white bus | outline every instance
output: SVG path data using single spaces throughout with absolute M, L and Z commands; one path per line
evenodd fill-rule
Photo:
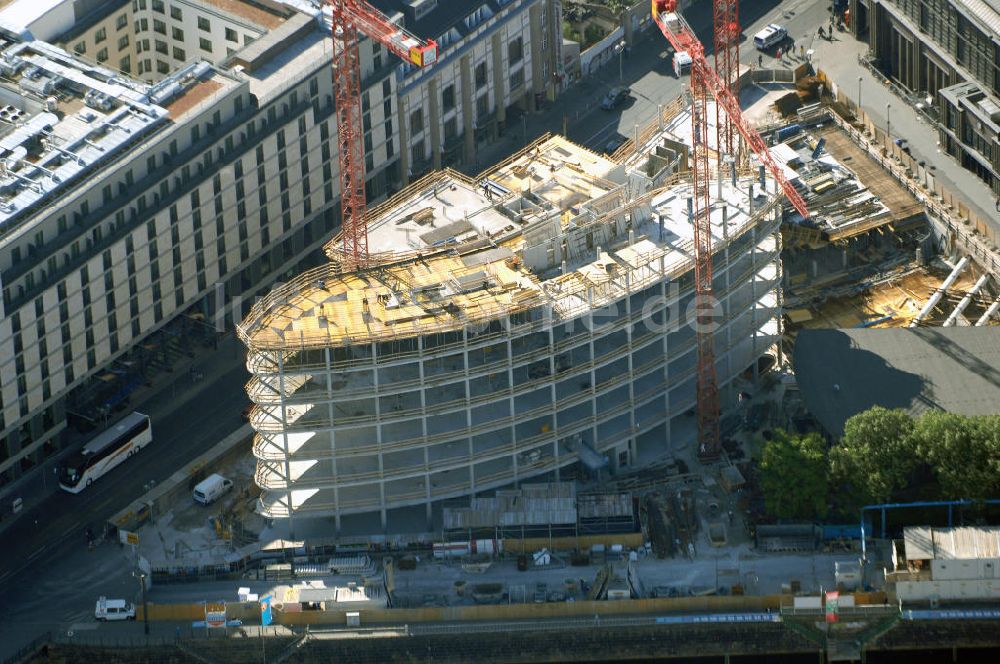
M 60 486 L 63 490 L 73 493 L 78 493 L 151 442 L 152 438 L 150 420 L 148 416 L 134 411 L 112 428 L 104 432 L 85 445 L 82 450 L 68 457 L 60 470 Z

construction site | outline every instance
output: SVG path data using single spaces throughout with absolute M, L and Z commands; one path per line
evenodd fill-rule
M 931 172 L 891 145 L 836 95 L 822 73 L 803 63 L 790 84 L 765 83 L 738 65 L 738 22 L 717 16 L 715 53 L 736 50 L 730 65 L 708 69 L 703 48 L 670 2 L 656 2 L 652 16 L 672 47 L 692 55 L 692 91 L 666 107 L 613 154 L 601 154 L 549 133 L 473 177 L 446 168 L 426 175 L 380 204 L 366 210 L 363 189 L 345 193 L 343 231 L 325 245 L 327 262 L 292 279 L 256 302 L 237 329 L 247 349 L 250 455 L 246 429 L 223 444 L 226 463 L 202 460 L 166 488 L 147 525 L 131 508 L 114 527 L 140 530 L 138 550 L 155 585 L 143 617 L 236 628 L 271 617 L 287 631 L 286 651 L 337 652 L 343 629 L 326 639 L 310 626 L 372 627 L 364 647 L 387 652 L 393 637 L 407 637 L 407 647 L 468 630 L 471 622 L 523 621 L 578 633 L 647 628 L 680 655 L 713 652 L 715 638 L 684 649 L 662 625 L 702 622 L 752 622 L 745 631 L 728 630 L 719 653 L 823 653 L 848 662 L 876 650 L 953 643 L 971 622 L 920 635 L 897 601 L 897 588 L 864 559 L 863 528 L 779 523 L 765 510 L 754 458 L 775 429 L 821 431 L 821 423 L 799 395 L 795 348 L 799 331 L 822 328 L 994 326 L 1000 306 L 996 248 L 983 233 L 969 233 L 931 184 Z M 188 485 L 219 469 L 245 487 L 206 511 L 189 503 Z M 232 582 L 232 594 L 216 603 L 181 603 L 161 587 L 180 578 Z M 341 177 L 351 174 L 351 119 L 342 116 Z M 846 622 L 827 626 L 832 594 Z M 421 59 L 434 60 L 434 44 L 413 44 Z M 537 655 L 545 646 L 513 644 L 504 653 L 522 648 Z M 337 105 L 353 103 L 347 89 Z
M 329 263 L 300 275 L 255 304 L 239 328 L 247 355 L 259 513 L 294 535 L 352 536 L 442 532 L 444 505 L 524 483 L 575 481 L 586 487 L 677 464 L 741 486 L 757 429 L 788 425 L 802 408 L 783 402 L 796 330 L 804 328 L 988 324 L 997 310 L 997 285 L 954 241 L 927 220 L 924 203 L 859 141 L 821 74 L 803 66 L 793 86 L 754 85 L 751 73 L 710 71 L 701 57 L 693 71 L 694 94 L 660 110 L 655 121 L 611 155 L 598 155 L 559 136 L 544 135 L 510 158 L 472 178 L 448 169 L 433 172 L 366 213 L 360 231 L 345 215 L 344 231 L 326 245 Z M 661 29 L 675 47 L 701 48 L 679 15 L 663 13 Z M 744 89 L 760 101 L 745 114 L 782 118 L 759 133 L 750 126 L 729 88 Z M 739 77 L 728 87 L 720 76 Z

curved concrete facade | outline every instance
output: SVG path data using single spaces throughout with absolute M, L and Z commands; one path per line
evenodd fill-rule
M 561 480 L 577 476 L 580 467 L 635 467 L 694 442 L 696 431 L 695 405 L 696 337 L 693 325 L 693 263 L 680 234 L 691 229 L 683 212 L 690 185 L 681 180 L 647 203 L 606 217 L 587 231 L 595 242 L 555 268 L 533 269 L 530 249 L 515 249 L 505 261 L 519 260 L 520 277 L 531 276 L 540 296 L 496 316 L 441 318 L 427 333 L 376 333 L 376 296 L 364 298 L 364 319 L 373 336 L 345 343 L 331 332 L 323 341 L 309 342 L 310 330 L 289 325 L 280 342 L 262 340 L 274 330 L 273 314 L 283 307 L 299 311 L 324 300 L 309 293 L 310 284 L 323 285 L 325 300 L 340 298 L 330 285 L 333 275 L 319 270 L 302 276 L 293 290 L 299 300 L 272 301 L 249 316 L 241 330 L 250 347 L 248 393 L 256 405 L 251 415 L 262 513 L 273 517 L 308 516 L 341 517 L 366 513 L 379 513 L 384 527 L 392 510 L 424 506 L 429 520 L 433 503 L 545 476 Z M 722 311 L 715 337 L 718 376 L 724 411 L 734 403 L 732 381 L 779 341 L 778 261 L 780 207 L 775 196 L 757 196 L 757 211 L 746 199 L 750 178 L 732 187 L 732 210 L 718 214 L 721 225 L 715 246 L 715 293 Z M 462 254 L 466 263 L 488 265 L 481 253 L 498 250 L 486 248 Z M 572 244 L 573 224 L 563 224 L 563 245 Z M 359 270 L 375 286 L 388 280 Z M 323 334 L 336 324 L 324 318 Z

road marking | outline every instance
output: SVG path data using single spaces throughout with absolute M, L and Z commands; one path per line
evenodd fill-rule
M 593 135 L 589 138 L 584 141 L 584 145 L 588 144 L 606 131 L 610 128 L 616 125 L 620 122 L 620 119 L 616 120 L 613 120 L 599 130 Z
M 90 631 L 95 630 L 99 627 L 97 622 L 81 622 L 71 624 L 68 630 L 73 632 L 86 631 Z

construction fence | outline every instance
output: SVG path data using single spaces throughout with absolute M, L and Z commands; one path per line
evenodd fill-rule
M 765 596 L 714 596 L 644 599 L 611 601 L 590 601 L 413 608 L 363 609 L 359 610 L 361 625 L 398 625 L 432 622 L 537 620 L 543 619 L 585 617 L 589 618 L 633 615 L 672 614 L 778 612 L 793 605 L 793 595 L 769 595 Z M 284 626 L 347 625 L 347 610 L 285 612 L 273 608 L 274 622 Z M 150 621 L 192 621 L 205 619 L 205 606 L 201 604 L 186 604 L 170 605 L 148 604 Z M 226 604 L 226 616 L 228 620 L 238 619 L 248 625 L 259 624 L 260 614 L 257 602 L 233 603 Z M 883 606 L 887 600 L 884 592 L 853 593 L 856 606 Z M 139 621 L 143 620 L 142 606 L 136 608 Z

